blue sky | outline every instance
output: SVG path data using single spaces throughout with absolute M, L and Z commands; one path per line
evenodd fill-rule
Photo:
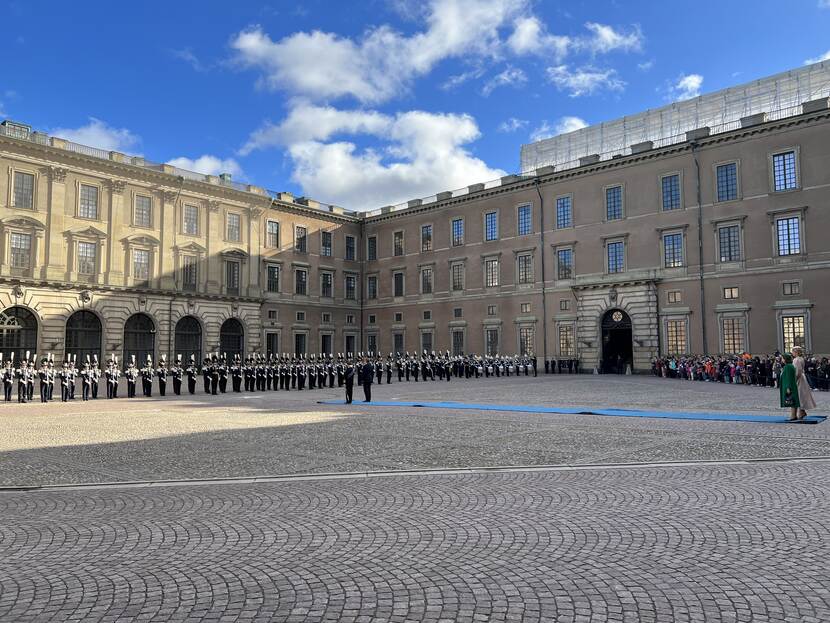
M 0 117 L 18 120 L 56 135 L 208 173 L 230 172 L 238 179 L 363 211 L 516 172 L 522 143 L 797 67 L 812 59 L 830 58 L 830 0 L 650 2 L 563 2 L 523 0 L 396 0 L 273 2 L 236 1 L 164 2 L 0 0 L 5 35 L 0 41 Z

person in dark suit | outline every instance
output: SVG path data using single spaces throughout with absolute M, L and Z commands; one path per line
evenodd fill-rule
M 373 380 L 373 366 L 365 356 L 363 359 L 361 376 L 365 399 L 364 402 L 371 402 L 371 387 Z
M 346 398 L 346 403 L 351 405 L 353 398 L 353 389 L 355 373 L 355 367 L 350 360 L 345 366 L 343 374 L 345 386 Z

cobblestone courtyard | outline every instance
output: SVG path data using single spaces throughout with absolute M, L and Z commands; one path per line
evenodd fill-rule
M 4 485 L 36 488 L 0 491 L 0 621 L 133 620 L 400 621 L 830 621 L 830 549 L 827 545 L 830 426 L 675 420 L 316 404 L 341 395 L 336 389 L 304 392 L 187 397 L 1 406 L 0 471 Z M 455 400 L 479 403 L 641 408 L 779 414 L 774 390 L 653 379 L 584 376 L 375 386 L 375 397 L 384 400 Z M 498 471 L 440 472 L 441 467 L 552 466 Z M 48 485 L 192 479 L 203 482 L 142 483 L 53 488 Z M 827 394 L 816 394 L 820 414 L 830 411 Z M 353 475 L 295 477 L 287 475 L 353 472 Z M 286 476 L 255 483 L 253 477 Z

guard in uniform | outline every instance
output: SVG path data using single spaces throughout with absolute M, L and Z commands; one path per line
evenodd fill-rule
M 127 380 L 127 384 L 128 398 L 134 398 L 136 394 L 136 384 L 139 373 L 135 361 L 135 355 L 131 355 L 131 360 L 125 372 L 125 376 Z
M 83 363 L 82 369 L 80 373 L 82 386 L 82 401 L 88 401 L 91 393 L 91 385 L 92 381 L 91 376 L 91 370 L 89 361 Z
M 195 359 L 195 355 L 191 354 L 191 360 L 188 366 L 186 371 L 188 379 L 188 391 L 191 395 L 195 394 L 196 383 L 196 377 L 198 372 Z
M 159 387 L 159 393 L 162 397 L 166 395 L 166 388 L 168 373 L 167 369 L 164 354 L 160 358 L 159 366 L 156 371 L 156 375 L 158 379 Z
M 13 363 L 12 359 L 7 359 L 2 374 L 2 378 L 4 393 L 4 402 L 11 402 L 12 391 L 15 374 L 13 367 Z M 2 361 L 2 354 L 0 354 L 0 361 Z
M 350 360 L 348 360 L 344 367 L 344 376 L 346 399 L 346 404 L 351 404 L 353 399 L 353 390 L 355 374 L 355 368 L 354 363 Z
M 183 375 L 183 372 L 181 364 L 181 354 L 178 354 L 170 370 L 172 381 L 174 394 L 177 396 L 181 395 L 181 391 Z
M 70 394 L 69 388 L 70 378 L 69 362 L 65 360 L 63 363 L 59 376 L 61 383 L 61 401 L 66 402 L 69 400 Z
M 98 360 L 97 355 L 92 355 L 91 376 L 91 395 L 92 399 L 97 399 L 98 395 L 99 384 L 99 380 L 101 376 L 101 372 Z
M 203 379 L 204 393 L 209 394 L 211 393 L 210 388 L 211 383 L 210 364 L 210 357 L 205 357 L 202 367 L 201 371 Z
M 113 353 L 111 359 L 107 361 L 107 366 L 105 374 L 105 378 L 107 390 L 107 399 L 112 399 L 117 398 L 117 394 L 120 372 L 115 354 Z M 135 376 L 132 379 L 132 394 L 128 391 L 129 398 L 135 396 Z M 128 389 L 129 391 L 130 376 L 126 373 L 129 371 L 124 371 L 128 381 Z
M 218 386 L 219 392 L 223 394 L 226 393 L 228 374 L 228 368 L 227 363 L 226 356 L 224 353 L 219 360 L 218 369 Z
M 146 397 L 152 397 L 152 387 L 154 372 L 150 355 L 149 354 L 144 368 L 142 368 L 141 372 L 143 395 Z

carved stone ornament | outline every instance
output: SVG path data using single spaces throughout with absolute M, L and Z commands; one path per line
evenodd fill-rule
M 147 300 L 145 297 L 141 297 L 138 302 L 140 307 L 145 307 L 147 302 Z
M 259 218 L 263 213 L 263 209 L 254 207 L 256 208 L 251 208 L 250 213 L 252 218 L 255 219 Z
M 178 193 L 173 191 L 166 190 L 162 192 L 163 201 L 167 204 L 172 204 L 175 200 Z
M 21 298 L 23 297 L 25 293 L 23 287 L 19 285 L 16 285 L 12 287 L 12 295 L 16 298 Z
M 616 289 L 612 287 L 609 292 L 609 301 L 614 305 L 617 301 L 618 297 L 618 293 Z
M 207 201 L 206 206 L 207 204 L 207 208 L 210 212 L 214 212 L 214 213 L 218 211 L 220 207 L 220 203 L 217 201 Z
M 112 194 L 122 194 L 126 187 L 126 183 L 121 180 L 110 180 L 109 184 Z
M 79 293 L 79 299 L 83 304 L 87 304 L 91 302 L 92 298 L 92 294 L 89 290 L 85 290 Z
M 195 301 L 191 298 L 190 298 L 188 299 L 187 300 L 187 306 L 189 310 L 193 310 L 194 309 L 196 305 Z
M 67 169 L 59 167 L 51 167 L 51 172 L 52 182 L 64 183 L 66 179 L 67 173 Z

